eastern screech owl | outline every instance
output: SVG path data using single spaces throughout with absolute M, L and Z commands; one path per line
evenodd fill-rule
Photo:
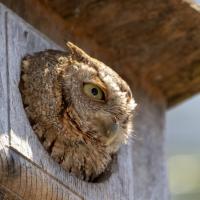
M 59 163 L 64 169 L 87 181 L 93 180 L 105 171 L 112 159 L 112 155 L 117 152 L 121 144 L 125 143 L 131 134 L 132 128 L 132 114 L 135 107 L 135 103 L 130 89 L 126 82 L 115 72 L 110 68 L 101 62 L 91 57 L 72 43 L 68 42 L 66 52 L 54 50 L 48 50 L 36 53 L 33 55 L 28 55 L 23 59 L 21 72 L 20 89 L 26 113 L 33 129 L 44 147 L 53 159 Z

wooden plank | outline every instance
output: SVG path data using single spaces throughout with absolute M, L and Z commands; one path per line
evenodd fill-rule
M 7 168 L 3 171 L 6 178 L 0 183 L 0 187 L 6 188 L 10 192 L 11 196 L 16 196 L 20 199 L 27 200 L 27 199 L 32 200 L 39 199 L 37 200 L 43 199 L 62 200 L 81 200 L 82 198 L 75 194 L 70 190 L 66 186 L 55 179 L 49 174 L 44 172 L 43 168 L 36 167 L 33 163 L 26 159 L 16 152 L 10 149 L 6 148 L 6 157 L 9 158 Z
M 155 102 L 147 96 L 145 92 L 140 91 L 137 95 L 138 96 L 137 101 L 140 102 L 138 112 L 135 120 L 135 134 L 136 134 L 133 147 L 133 153 L 134 185 L 134 199 L 139 200 L 150 200 L 148 199 L 157 200 L 166 200 L 170 199 L 169 194 L 167 178 L 166 162 L 164 154 L 165 144 L 164 132 L 165 114 L 166 107 L 165 102 Z
M 5 188 L 4 187 L 0 187 L 0 199 L 3 200 L 22 200 L 22 199 L 14 194 L 11 195 L 10 192 L 11 191 L 9 191 Z
M 5 28 L 6 21 L 5 16 L 6 12 L 0 4 L 0 47 L 1 45 L 0 52 L 0 183 L 6 181 L 7 177 L 7 171 L 6 171 L 8 168 L 6 152 L 4 148 L 5 145 L 8 145 L 9 141 L 8 128 L 9 124 L 8 113 L 8 90 L 7 83 L 8 79 L 7 78 L 8 72 L 7 67 L 7 63 L 6 38 L 6 26 Z
M 5 12 L 0 5 L 0 47 L 1 45 L 0 52 L 0 141 L 4 143 L 8 143 L 8 100 L 7 81 L 7 69 L 6 56 L 7 58 L 6 46 L 5 27 Z

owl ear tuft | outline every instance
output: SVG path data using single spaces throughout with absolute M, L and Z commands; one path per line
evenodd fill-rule
M 73 57 L 75 57 L 77 60 L 82 61 L 89 62 L 87 61 L 91 59 L 89 55 L 87 54 L 81 49 L 71 42 L 67 42 L 66 45 Z

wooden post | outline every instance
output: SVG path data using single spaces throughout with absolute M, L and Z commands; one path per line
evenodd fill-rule
M 165 106 L 164 100 L 157 102 L 149 97 L 142 91 L 137 92 L 138 100 L 140 108 L 135 121 L 136 139 L 131 141 L 128 145 L 122 147 L 117 158 L 117 167 L 110 178 L 104 182 L 100 183 L 88 183 L 80 180 L 70 175 L 51 159 L 42 146 L 33 132 L 26 117 L 23 107 L 18 87 L 20 75 L 20 63 L 21 59 L 25 54 L 30 53 L 48 48 L 55 49 L 59 49 L 59 47 L 10 11 L 0 4 L 0 109 L 0 199 L 47 200 L 82 200 L 80 199 L 90 200 L 168 200 L 168 194 L 163 147 L 163 129 Z
M 165 141 L 163 129 L 164 131 L 166 103 L 162 99 L 158 100 L 153 99 L 148 97 L 144 91 L 140 90 L 137 94 L 137 100 L 139 103 L 139 111 L 136 115 L 135 128 L 136 138 L 133 144 L 133 161 L 134 175 L 133 179 L 134 183 L 134 200 L 165 200 L 170 199 L 169 196 L 168 184 L 165 155 L 164 149 L 165 149 L 164 139 Z

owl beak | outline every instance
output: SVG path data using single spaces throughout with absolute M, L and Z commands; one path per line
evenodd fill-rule
M 117 122 L 115 122 L 113 123 L 109 126 L 107 130 L 106 135 L 110 137 L 111 136 L 115 134 L 117 132 L 119 125 Z
M 95 126 L 98 133 L 99 133 L 104 137 L 101 137 L 102 140 L 106 146 L 108 146 L 115 141 L 115 140 L 119 135 L 120 125 L 116 118 L 114 118 L 111 116 L 101 114 L 97 113 L 97 117 L 93 118 L 93 120 L 91 120 L 93 126 Z
M 114 122 L 114 124 L 113 122 L 107 130 L 106 135 L 107 139 L 106 142 L 106 146 L 109 146 L 115 139 L 116 138 L 118 137 L 119 124 L 116 122 Z
M 105 115 L 101 114 L 101 116 L 99 113 L 95 119 L 95 121 L 93 121 L 93 126 L 95 123 L 98 128 L 99 132 L 105 136 L 107 142 L 108 141 L 113 140 L 117 135 L 119 128 L 119 123 L 115 117 L 104 114 Z

